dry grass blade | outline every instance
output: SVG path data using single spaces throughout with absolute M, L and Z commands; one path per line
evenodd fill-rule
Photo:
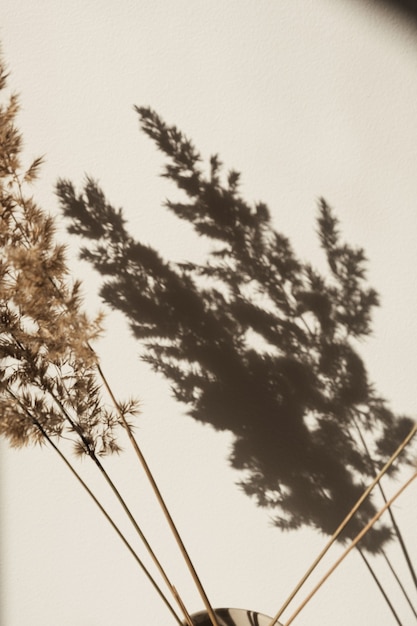
M 379 519 L 382 515 L 417 477 L 417 470 L 411 476 L 384 505 L 355 538 L 333 565 L 320 580 L 317 584 L 287 621 L 285 622 L 284 626 L 289 626 L 324 583 L 357 544 Z
M 97 369 L 110 396 L 114 405 L 118 411 L 121 419 L 126 430 L 131 444 L 148 479 L 170 528 L 171 531 L 188 568 L 209 616 L 213 626 L 219 626 L 217 618 L 192 562 L 166 504 L 152 473 L 127 421 L 115 397 L 104 373 L 99 363 L 97 363 Z M 178 593 L 176 594 L 177 602 L 179 599 Z M 178 603 L 183 607 L 182 600 Z M 187 619 L 187 612 L 185 612 L 186 617 Z
M 371 492 L 376 485 L 413 438 L 417 431 L 417 421 L 409 433 L 384 466 L 364 492 L 361 497 L 333 534 L 323 549 L 306 572 L 302 578 L 286 600 L 272 620 L 269 626 L 274 626 L 311 574 L 352 518 L 361 505 Z
M 132 546 L 127 540 L 125 536 L 104 507 L 85 482 L 68 459 L 63 453 L 55 444 L 34 417 L 32 417 L 34 423 L 49 444 L 59 456 L 73 475 L 93 501 L 110 524 L 129 551 L 148 579 L 151 584 L 158 594 L 160 598 L 180 626 L 183 626 L 182 622 L 176 613 L 166 597 Z

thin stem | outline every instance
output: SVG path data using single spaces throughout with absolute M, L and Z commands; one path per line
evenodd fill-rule
M 405 588 L 392 565 L 392 563 L 383 549 L 379 552 L 381 553 L 385 560 L 390 570 L 397 582 L 411 610 L 417 619 L 417 612 L 414 607 Z
M 183 612 L 186 618 L 187 624 L 189 624 L 189 626 L 194 626 L 191 616 L 185 606 L 180 595 L 178 593 L 175 587 L 173 587 L 173 592 L 176 598 L 178 603 L 182 609 Z
M 398 625 L 402 626 L 402 623 L 399 617 L 387 595 L 383 587 L 375 573 L 371 565 L 365 556 L 362 550 L 356 545 L 357 550 L 379 589 L 381 593 L 392 613 Z
M 417 431 L 417 421 L 403 441 L 371 483 L 333 534 L 327 543 L 291 593 L 280 608 L 278 612 L 272 620 L 269 626 L 274 626 L 285 610 L 289 605 L 316 567 L 325 555 L 362 504 L 375 486 L 401 453 L 411 440 Z
M 116 497 L 145 546 L 153 561 L 176 601 L 178 602 L 178 594 L 174 592 L 174 587 L 147 539 L 130 510 L 125 500 L 100 461 L 90 443 L 83 433 L 81 428 L 74 422 L 58 398 L 53 394 L 52 390 L 48 390 L 51 396 L 57 404 L 65 417 L 81 439 L 86 449 L 88 455 L 94 462 Z M 179 605 L 182 611 L 183 604 L 182 601 Z M 184 616 L 188 623 L 187 613 Z M 188 625 L 193 626 L 192 623 Z
M 183 624 L 177 615 L 160 588 L 149 572 L 144 564 L 124 535 L 103 506 L 66 457 L 56 445 L 40 423 L 21 403 L 9 387 L 8 389 L 9 393 L 19 404 L 22 409 L 48 442 L 78 481 L 89 495 L 116 532 L 119 537 L 128 549 L 151 583 L 159 595 L 162 600 L 176 620 L 179 625 L 183 626 Z
M 394 516 L 392 509 L 388 507 L 388 512 L 391 522 L 400 545 L 409 570 L 415 586 L 417 589 L 417 576 L 404 540 L 402 534 Z M 354 416 L 354 421 L 357 431 L 369 460 L 374 468 L 375 470 L 375 465 L 364 437 L 357 421 Z M 384 502 L 388 501 L 380 481 L 378 487 Z
M 208 613 L 213 626 L 218 626 L 218 621 L 204 589 L 191 560 L 171 515 L 150 469 L 140 449 L 129 425 L 115 397 L 104 373 L 99 363 L 97 361 L 97 369 L 109 395 L 115 407 L 119 414 L 128 435 L 130 441 L 150 483 L 155 495 L 167 521 L 196 586 Z
M 402 549 L 404 557 L 406 561 L 411 575 L 414 583 L 417 589 L 417 579 L 416 572 L 412 563 L 408 550 L 406 546 L 401 532 L 398 526 L 392 510 L 389 507 L 388 512 L 390 517 L 398 539 Z M 384 501 L 386 501 L 386 497 L 384 492 L 381 486 L 381 492 L 383 496 Z
M 47 392 L 58 407 L 64 417 L 81 440 L 88 456 L 92 459 L 116 497 L 145 546 L 153 561 L 175 599 L 177 601 L 177 594 L 173 590 L 174 588 L 165 571 L 137 522 L 120 492 L 105 469 L 99 458 L 97 456 L 91 443 L 85 435 L 82 428 L 75 422 L 59 398 L 54 392 L 52 385 L 46 380 L 39 378 L 37 384 L 40 389 Z M 184 615 L 187 621 L 187 615 Z
M 150 545 L 143 532 L 131 512 L 116 486 L 95 454 L 92 457 L 97 466 L 118 500 L 128 517 L 134 528 L 140 537 L 151 557 L 164 580 L 176 601 L 178 602 L 178 594 L 175 593 L 174 588 L 165 571 Z M 183 615 L 188 623 L 187 614 Z M 181 609 L 183 605 L 182 603 L 178 603 Z M 192 623 L 188 626 L 193 626 Z
M 359 542 L 368 531 L 382 515 L 386 510 L 403 492 L 417 477 L 417 471 L 412 474 L 412 475 L 393 496 L 376 514 L 360 532 L 333 565 L 320 580 L 297 609 L 285 623 L 284 626 L 289 626 L 309 601 L 315 594 L 351 551 Z

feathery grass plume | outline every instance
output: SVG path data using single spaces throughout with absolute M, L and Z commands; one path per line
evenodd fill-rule
M 36 416 L 36 420 L 50 437 L 55 438 L 64 436 L 73 440 L 77 454 L 94 453 L 98 455 L 120 451 L 116 433 L 120 425 L 120 415 L 105 408 L 97 379 L 96 356 L 88 345 L 101 333 L 101 316 L 91 319 L 83 312 L 80 291 L 80 283 L 71 281 L 63 246 L 56 243 L 54 222 L 26 192 L 26 186 L 36 179 L 42 159 L 38 157 L 26 170 L 21 163 L 22 138 L 14 122 L 19 109 L 17 95 L 11 95 L 7 103 L 0 106 L 0 405 L 1 409 L 0 434 L 6 437 L 13 446 L 21 446 L 33 442 L 42 443 L 44 436 L 31 417 Z M 2 66 L 0 84 L 4 90 L 6 84 L 6 74 Z M 124 406 L 126 413 L 135 413 L 136 405 Z
M 14 122 L 19 109 L 17 95 L 11 95 L 6 106 L 0 104 L 0 436 L 4 436 L 12 446 L 18 447 L 33 443 L 49 443 L 64 461 L 101 510 L 135 558 L 179 624 L 182 623 L 161 591 L 122 533 L 58 447 L 62 439 L 71 440 L 76 455 L 88 455 L 96 465 L 144 544 L 160 574 L 182 610 L 184 604 L 116 486 L 100 461 L 100 456 L 121 451 L 117 440 L 120 427 L 133 436 L 129 418 L 138 414 L 138 403 L 133 400 L 123 403 L 117 401 L 109 385 L 91 344 L 102 332 L 102 314 L 91 320 L 82 309 L 81 286 L 80 281 L 72 281 L 65 257 L 65 247 L 56 243 L 54 222 L 26 192 L 26 186 L 36 180 L 42 158 L 36 158 L 26 170 L 21 163 L 22 138 Z M 0 89 L 6 88 L 6 74 L 0 58 Z M 185 610 L 185 623 L 192 626 L 189 615 Z M 108 410 L 106 401 L 115 408 Z

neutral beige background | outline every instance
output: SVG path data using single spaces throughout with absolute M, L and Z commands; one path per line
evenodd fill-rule
M 347 239 L 365 247 L 370 260 L 369 279 L 382 295 L 382 307 L 375 316 L 375 334 L 362 348 L 373 379 L 396 411 L 416 415 L 416 344 L 417 190 L 417 34 L 391 15 L 379 13 L 365 3 L 342 0 L 169 0 L 74 0 L 60 3 L 53 0 L 3 0 L 0 9 L 0 40 L 11 71 L 10 86 L 20 92 L 23 108 L 18 122 L 24 134 L 27 160 L 44 153 L 47 161 L 34 193 L 44 208 L 59 216 L 52 186 L 60 175 L 81 183 L 85 172 L 98 178 L 112 202 L 123 207 L 134 233 L 176 259 L 202 254 L 193 236 L 160 206 L 172 190 L 158 176 L 162 163 L 152 144 L 139 132 L 132 104 L 148 104 L 190 136 L 206 158 L 217 151 L 226 165 L 242 171 L 244 197 L 269 203 L 278 229 L 288 234 L 300 256 L 322 263 L 315 235 L 315 201 L 323 195 L 339 214 Z M 119 316 L 109 314 L 106 337 L 98 346 L 106 370 L 120 398 L 136 394 L 142 400 L 143 414 L 139 421 L 139 438 L 214 605 L 244 607 L 273 615 L 325 541 L 308 531 L 284 535 L 269 526 L 268 517 L 233 486 L 238 477 L 226 465 L 229 437 L 194 424 L 169 397 L 168 386 L 137 361 L 139 349 Z M 2 610 L 4 626 L 102 626 L 171 625 L 172 619 L 116 537 L 49 450 L 11 451 L 2 444 Z M 361 562 L 353 554 L 297 619 L 298 626 L 393 624 L 392 619 Z M 138 469 L 129 454 L 109 461 L 191 611 L 202 608 Z M 415 486 L 396 504 L 395 511 L 415 560 L 416 491 Z M 90 312 L 99 307 L 97 278 L 73 259 L 74 273 L 86 279 L 86 300 Z M 410 614 L 400 599 L 399 606 L 406 624 L 410 623 Z M 398 597 L 393 584 L 378 561 L 389 588 Z M 94 471 L 84 461 L 83 470 L 94 481 Z M 390 555 L 401 565 L 398 550 L 392 545 Z M 332 562 L 340 550 L 335 548 L 327 562 Z

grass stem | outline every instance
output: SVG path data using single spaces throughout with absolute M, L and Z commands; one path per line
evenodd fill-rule
M 348 523 L 382 477 L 391 466 L 415 435 L 417 431 L 417 421 L 413 426 L 408 434 L 384 466 L 358 500 L 354 506 L 330 538 L 322 550 L 308 569 L 294 589 L 282 605 L 277 613 L 273 618 L 269 626 L 274 626 L 278 620 L 297 594 L 306 581 L 341 533 Z
M 316 585 L 287 621 L 285 622 L 284 626 L 290 626 L 297 616 L 319 589 L 351 551 L 359 542 L 372 526 L 403 492 L 417 477 L 417 470 L 411 476 L 390 499 L 376 514 L 360 532 L 337 560 Z

